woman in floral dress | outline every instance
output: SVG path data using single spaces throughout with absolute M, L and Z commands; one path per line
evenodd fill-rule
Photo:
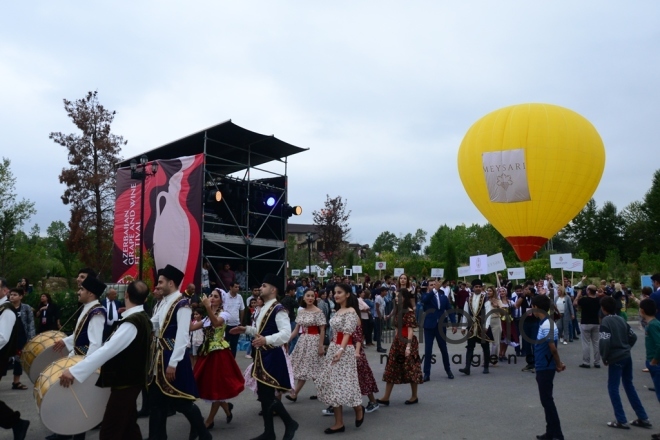
M 351 293 L 351 287 L 342 283 L 337 283 L 334 288 L 334 299 L 337 305 L 338 309 L 330 321 L 334 335 L 333 340 L 328 349 L 324 362 L 324 366 L 317 380 L 318 398 L 321 402 L 334 408 L 335 425 L 325 430 L 326 435 L 345 431 L 342 409 L 344 405 L 353 407 L 356 415 L 355 423 L 357 427 L 361 426 L 364 420 L 365 408 L 361 405 L 362 401 L 360 392 L 355 351 L 352 341 L 352 335 L 359 323 L 357 296 Z
M 291 355 L 294 377 L 297 382 L 294 391 L 285 396 L 288 400 L 295 402 L 300 391 L 308 380 L 315 380 L 322 368 L 324 363 L 324 348 L 323 344 L 326 322 L 325 316 L 321 310 L 316 306 L 316 298 L 313 289 L 307 289 L 302 299 L 305 308 L 299 311 L 296 320 L 296 326 L 292 332 L 291 339 L 298 335 L 301 328 L 303 330 Z
M 366 408 L 366 412 L 369 413 L 378 410 L 379 406 L 373 393 L 379 393 L 375 378 L 369 364 L 365 353 L 363 347 L 364 342 L 363 329 L 362 325 L 358 325 L 352 335 L 353 342 L 355 347 L 355 353 L 358 377 L 361 395 L 368 396 L 369 402 Z
M 244 390 L 244 378 L 229 348 L 229 343 L 224 339 L 226 324 L 226 320 L 230 318 L 229 313 L 222 311 L 222 300 L 218 290 L 214 290 L 209 297 L 203 296 L 202 303 L 206 308 L 208 316 L 198 323 L 191 324 L 190 330 L 204 329 L 204 341 L 199 350 L 199 356 L 194 368 L 193 373 L 199 392 L 199 398 L 212 402 L 210 411 L 205 423 L 210 430 L 214 425 L 214 417 L 221 406 L 225 412 L 227 423 L 231 423 L 233 404 L 226 401 L 239 395 Z
M 395 319 L 401 320 L 401 324 L 397 326 L 397 334 L 391 346 L 382 380 L 386 382 L 386 388 L 383 399 L 377 399 L 377 404 L 388 406 L 390 397 L 394 384 L 411 384 L 411 397 L 404 403 L 409 405 L 418 403 L 417 389 L 419 384 L 423 383 L 423 379 L 418 340 L 413 331 L 418 327 L 415 317 L 413 295 L 405 288 L 400 288 L 396 297 Z

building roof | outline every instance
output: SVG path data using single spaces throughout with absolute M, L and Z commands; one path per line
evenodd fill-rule
M 288 234 L 306 234 L 307 232 L 311 232 L 316 234 L 318 229 L 317 225 L 311 224 L 298 224 L 288 223 Z

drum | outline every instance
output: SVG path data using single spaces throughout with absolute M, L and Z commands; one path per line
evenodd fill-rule
M 34 387 L 34 395 L 39 413 L 43 424 L 50 430 L 58 434 L 67 435 L 73 435 L 90 430 L 101 423 L 110 394 L 110 388 L 100 388 L 95 385 L 100 374 L 98 370 L 82 383 L 76 381 L 68 388 L 62 387 L 59 383 L 60 376 L 65 369 L 69 368 L 82 360 L 84 356 L 74 356 L 57 360 L 51 364 L 39 375 Z
M 53 350 L 53 345 L 60 339 L 66 338 L 66 334 L 58 331 L 47 331 L 37 335 L 28 342 L 22 350 L 21 361 L 24 370 L 33 384 L 36 381 L 42 371 L 50 364 L 59 359 L 68 355 L 68 353 L 65 348 L 59 353 Z

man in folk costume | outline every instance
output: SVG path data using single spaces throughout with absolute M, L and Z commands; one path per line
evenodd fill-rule
M 75 379 L 82 383 L 100 367 L 101 373 L 96 385 L 100 387 L 111 387 L 111 392 L 101 425 L 99 439 L 109 439 L 143 440 L 137 421 L 137 397 L 146 383 L 148 371 L 152 337 L 152 323 L 144 310 L 143 305 L 149 293 L 147 285 L 142 280 L 128 284 L 125 296 L 126 309 L 121 319 L 113 324 L 110 337 L 103 346 L 80 362 L 63 372 L 60 378 L 60 384 L 65 387 L 70 386 Z
M 284 280 L 273 274 L 267 274 L 260 289 L 260 294 L 264 304 L 256 322 L 256 327 L 246 327 L 240 326 L 230 330 L 234 334 L 244 333 L 254 337 L 252 344 L 254 348 L 252 376 L 257 382 L 257 395 L 261 403 L 265 432 L 252 440 L 276 440 L 274 426 L 273 411 L 277 412 L 285 425 L 285 432 L 283 440 L 292 440 L 299 425 L 293 420 L 280 400 L 275 398 L 275 391 L 288 391 L 292 388 L 283 345 L 287 343 L 291 334 L 291 328 L 287 309 L 277 301 L 277 295 L 283 292 Z
M 78 293 L 79 301 L 84 305 L 77 321 L 74 333 L 66 338 L 57 341 L 52 348 L 57 351 L 61 351 L 65 346 L 69 351 L 69 357 L 76 355 L 89 355 L 102 346 L 103 330 L 106 319 L 106 309 L 99 303 L 98 299 L 103 293 L 107 286 L 96 278 L 89 276 L 82 281 Z
M 106 310 L 100 303 L 98 299 L 103 293 L 107 286 L 95 277 L 88 274 L 82 279 L 78 293 L 79 301 L 83 306 L 77 321 L 74 333 L 66 338 L 59 340 L 54 344 L 53 349 L 58 352 L 65 348 L 69 351 L 69 357 L 80 355 L 84 356 L 92 354 L 102 346 L 103 338 L 103 332 L 106 320 Z M 56 433 L 45 437 L 50 440 L 59 440 L 71 438 L 70 436 L 62 435 Z M 73 440 L 80 440 L 85 439 L 85 432 L 73 436 Z
M 466 367 L 458 371 L 469 376 L 474 349 L 477 343 L 480 343 L 483 351 L 484 364 L 483 373 L 489 374 L 490 343 L 493 341 L 487 337 L 484 326 L 486 321 L 485 308 L 486 294 L 482 291 L 483 283 L 479 278 L 472 281 L 472 290 L 464 306 L 464 311 L 466 315 L 463 316 L 463 320 L 469 322 L 469 328 L 461 330 L 463 335 L 468 332 L 467 348 L 466 355 Z M 466 314 L 471 319 L 467 319 Z
M 6 293 L 8 289 L 4 289 L 6 281 L 0 278 L 0 372 L 6 372 L 9 358 L 16 354 L 16 342 L 18 331 L 18 325 L 22 325 L 17 318 L 16 312 L 9 301 Z M 20 413 L 11 409 L 0 399 L 0 427 L 6 429 L 12 428 L 15 440 L 21 440 L 25 439 L 30 422 L 20 418 Z
M 154 337 L 149 389 L 150 406 L 149 429 L 149 439 L 158 440 L 167 438 L 166 425 L 168 408 L 173 408 L 184 415 L 191 425 L 190 438 L 204 440 L 213 438 L 206 427 L 200 411 L 194 402 L 199 395 L 194 378 L 190 358 L 185 352 L 189 336 L 189 330 L 191 319 L 191 310 L 189 300 L 180 293 L 179 288 L 184 276 L 180 270 L 170 265 L 158 271 L 158 284 L 156 289 L 162 293 L 163 297 L 151 320 L 153 325 Z

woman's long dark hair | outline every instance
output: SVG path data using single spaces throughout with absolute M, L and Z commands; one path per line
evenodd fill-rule
M 352 289 L 350 285 L 343 283 L 338 283 L 334 286 L 339 288 L 348 294 L 347 300 L 346 302 L 346 306 L 354 309 L 358 315 L 358 317 L 360 316 L 359 303 L 356 295 L 352 293 Z M 340 310 L 341 306 L 335 301 L 335 311 Z
M 42 293 L 41 295 L 45 296 L 47 298 L 47 302 L 48 304 L 52 304 L 52 298 L 50 294 L 48 293 Z M 41 305 L 41 302 L 40 303 Z

